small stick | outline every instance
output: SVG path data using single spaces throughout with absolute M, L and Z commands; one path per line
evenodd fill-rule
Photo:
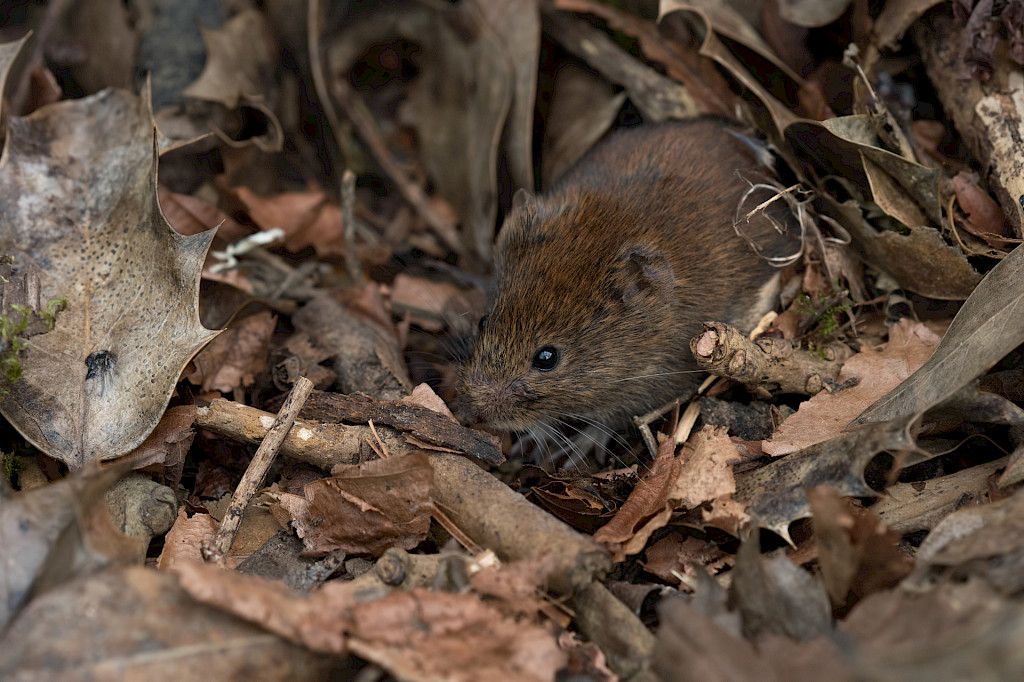
M 258 488 L 262 485 L 267 473 L 302 407 L 313 389 L 313 383 L 305 377 L 300 377 L 293 387 L 270 429 L 257 450 L 237 487 L 217 533 L 212 540 L 203 544 L 202 555 L 207 562 L 222 563 L 232 543 L 241 521 L 243 513 Z
M 357 284 L 362 282 L 363 274 L 356 249 L 355 241 L 356 225 L 354 214 L 356 175 L 350 170 L 346 169 L 343 174 L 341 185 L 341 207 L 345 249 L 345 261 L 347 273 L 352 281 Z

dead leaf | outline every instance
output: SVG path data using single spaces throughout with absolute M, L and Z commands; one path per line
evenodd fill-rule
M 236 241 L 250 235 L 252 230 L 244 227 L 215 206 L 197 197 L 173 192 L 161 185 L 157 188 L 161 210 L 170 225 L 178 233 L 187 236 L 204 232 L 212 228 L 217 227 L 216 238 L 228 242 Z
M 677 476 L 667 497 L 674 502 L 678 502 L 675 508 L 692 509 L 703 503 L 731 495 L 736 489 L 731 463 L 740 459 L 739 453 L 727 434 L 727 429 L 723 427 L 704 426 L 701 430 L 693 434 L 684 445 L 679 456 L 681 463 Z
M 293 591 L 278 582 L 242 574 L 198 561 L 180 561 L 171 569 L 178 575 L 182 587 L 196 601 L 216 607 L 287 639 L 316 651 L 343 655 L 346 651 L 345 632 L 351 620 L 351 609 L 359 597 L 359 585 L 351 582 L 334 581 L 307 595 Z
M 43 300 L 64 297 L 68 304 L 52 332 L 34 337 L 23 358 L 23 377 L 0 406 L 5 416 L 35 446 L 75 468 L 93 460 L 115 458 L 137 447 L 159 422 L 184 364 L 217 333 L 205 329 L 199 321 L 197 281 L 212 233 L 185 237 L 175 234 L 157 208 L 153 125 L 146 99 L 111 89 L 89 98 L 62 102 L 23 119 L 13 119 L 0 173 L 0 252 L 11 254 L 17 262 L 38 267 Z
M 680 584 L 681 589 L 692 589 L 696 581 L 696 571 L 702 569 L 713 575 L 724 567 L 731 565 L 734 560 L 715 545 L 693 537 L 684 538 L 677 533 L 670 533 L 645 549 L 644 569 L 671 584 Z
M 1019 490 L 1008 498 L 987 504 L 963 508 L 949 515 L 933 528 L 918 551 L 918 563 L 910 582 L 920 585 L 935 582 L 941 578 L 961 579 L 972 576 L 986 580 L 995 591 L 1008 595 L 1019 594 L 1024 588 L 1024 504 L 1024 494 Z
M 852 502 L 843 499 L 832 489 L 826 486 L 818 486 L 807 491 L 812 514 L 815 538 L 818 548 L 818 561 L 825 586 L 834 606 L 841 607 L 848 605 L 850 599 L 858 600 L 878 591 L 895 587 L 910 571 L 913 566 L 912 558 L 898 548 L 902 535 L 891 530 L 870 510 L 856 507 Z
M 885 421 L 908 415 L 919 414 L 941 402 L 982 374 L 1024 341 L 1024 252 L 1024 248 L 1018 246 L 989 272 L 960 309 L 930 359 L 905 381 L 869 407 L 850 424 L 855 425 Z
M 276 317 L 268 311 L 262 311 L 241 319 L 232 321 L 227 330 L 199 353 L 192 361 L 196 369 L 187 376 L 190 382 L 200 387 L 203 392 L 214 390 L 229 394 L 233 391 L 252 386 L 258 376 L 266 370 L 269 350 L 269 344 L 276 325 Z
M 570 62 L 562 65 L 555 74 L 548 120 L 544 130 L 541 179 L 545 188 L 549 187 L 608 131 L 626 99 L 624 91 L 617 93 L 611 85 L 590 71 Z
M 270 28 L 262 13 L 254 9 L 246 9 L 231 18 L 219 29 L 201 28 L 203 41 L 207 51 L 207 62 L 200 77 L 183 91 L 184 96 L 220 103 L 230 109 L 234 109 L 244 102 L 259 102 L 268 91 L 268 82 L 272 77 L 276 59 L 276 48 Z
M 354 621 L 350 638 L 350 648 L 352 652 L 385 668 L 401 679 L 420 682 L 442 679 L 458 682 L 503 682 L 510 680 L 546 682 L 555 678 L 555 673 L 565 665 L 566 659 L 552 634 L 545 628 L 526 622 L 516 622 L 473 594 L 453 594 L 417 588 L 409 592 L 396 592 L 382 599 L 357 605 L 354 610 Z
M 845 496 L 858 497 L 873 496 L 877 494 L 863 479 L 864 469 L 874 457 L 884 451 L 906 455 L 917 451 L 909 431 L 915 419 L 908 417 L 897 420 L 861 427 L 779 459 L 763 467 L 736 476 L 737 491 L 734 497 L 748 504 L 748 512 L 757 525 L 771 530 L 790 542 L 788 527 L 792 521 L 810 516 L 805 490 L 818 485 L 829 485 Z
M 904 318 L 889 329 L 889 341 L 880 352 L 866 346 L 845 362 L 836 380 L 839 386 L 856 379 L 857 383 L 833 393 L 823 391 L 800 404 L 797 413 L 788 417 L 762 446 L 763 452 L 773 456 L 789 454 L 839 435 L 847 425 L 869 405 L 905 380 L 926 361 L 940 341 L 940 337 L 923 324 Z
M 1006 239 L 1008 225 L 1002 210 L 996 201 L 984 190 L 979 186 L 977 176 L 961 171 L 951 181 L 959 205 L 967 215 L 966 229 L 994 248 L 1001 249 L 1006 248 L 1015 242 Z
M 462 289 L 451 282 L 436 280 L 399 273 L 392 282 L 391 299 L 398 312 L 408 312 L 413 322 L 429 331 L 440 331 L 444 329 L 453 299 L 462 296 Z
M 70 65 L 70 73 L 86 94 L 92 94 L 109 87 L 130 89 L 134 85 L 136 74 L 136 55 L 139 39 L 130 22 L 129 9 L 122 3 L 109 0 L 85 0 L 76 3 L 73 10 L 64 13 L 63 20 L 50 41 L 73 43 L 84 55 L 84 59 Z
M 628 498 L 612 519 L 594 533 L 594 540 L 608 546 L 613 552 L 615 561 L 622 561 L 625 556 L 641 551 L 652 533 L 666 524 L 671 516 L 672 509 L 668 503 L 669 492 L 672 488 L 678 475 L 678 465 L 674 456 L 675 441 L 667 438 L 659 447 L 657 455 L 650 470 L 636 485 Z
M 743 633 L 749 637 L 772 633 L 802 641 L 830 633 L 832 626 L 831 608 L 826 590 L 817 577 L 795 564 L 781 552 L 769 556 L 761 555 L 756 533 L 743 542 L 738 553 L 736 566 L 732 572 L 732 599 L 741 615 Z
M 430 519 L 430 499 L 433 471 L 425 454 L 416 453 L 402 456 L 394 456 L 361 464 L 336 466 L 332 477 L 312 481 L 304 486 L 304 497 L 282 493 L 272 494 L 289 512 L 308 552 L 322 554 L 341 549 L 349 553 L 368 553 L 378 557 L 391 547 L 412 549 L 426 537 Z
M 9 95 L 8 88 L 16 79 L 10 79 L 11 75 L 17 75 L 19 61 L 22 57 L 22 51 L 31 38 L 31 34 L 27 34 L 18 40 L 4 43 L 0 43 L 0 130 L 6 135 L 6 123 L 8 116 L 12 113 L 6 110 L 9 103 Z M 1 140 L 4 135 L 0 135 Z M 11 80 L 11 84 L 7 82 Z
M 193 425 L 195 418 L 195 408 L 189 404 L 169 408 L 151 434 L 134 450 L 127 457 L 131 459 L 133 467 L 137 469 L 161 463 L 165 469 L 174 470 L 182 466 L 195 436 Z
M 86 569 L 103 563 L 102 554 L 97 554 L 92 561 L 75 567 L 70 559 L 77 553 L 89 552 L 87 534 L 89 511 L 97 505 L 104 513 L 103 494 L 119 475 L 114 469 L 73 475 L 54 483 L 15 495 L 0 502 L 0 545 L 4 548 L 0 563 L 0 630 L 6 625 L 34 593 L 40 592 Z
M 784 20 L 802 27 L 821 27 L 831 23 L 839 18 L 846 10 L 852 0 L 779 0 L 779 13 Z
M 213 538 L 219 525 L 209 514 L 198 513 L 188 516 L 186 509 L 183 507 L 179 509 L 177 518 L 164 540 L 164 545 L 157 562 L 157 568 L 168 570 L 177 564 L 194 561 L 203 562 L 201 550 L 203 542 Z
M 323 679 L 339 673 L 339 663 L 284 641 L 274 635 L 190 599 L 173 575 L 139 567 L 126 567 L 69 582 L 33 600 L 7 632 L 0 654 L 0 677 L 12 680 L 49 679 L 149 679 L 153 680 L 196 679 L 224 680 L 257 677 L 262 680 Z
M 232 191 L 245 206 L 252 220 L 263 230 L 278 228 L 284 231 L 285 247 L 295 254 L 308 247 L 312 247 L 322 257 L 341 256 L 345 253 L 344 233 L 340 209 L 337 205 L 330 203 L 326 194 L 319 190 L 288 192 L 271 196 L 261 196 L 244 187 L 236 187 Z

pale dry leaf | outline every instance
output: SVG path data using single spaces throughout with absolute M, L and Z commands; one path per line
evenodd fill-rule
M 79 0 L 72 11 L 66 12 L 61 23 L 49 41 L 74 43 L 84 54 L 85 59 L 71 65 L 69 70 L 74 80 L 86 94 L 93 94 L 107 87 L 132 88 L 136 74 L 136 53 L 139 40 L 138 35 L 131 25 L 130 11 L 125 3 L 108 0 Z
M 0 252 L 12 255 L 19 267 L 38 270 L 43 299 L 65 298 L 68 308 L 58 315 L 54 331 L 32 338 L 23 359 L 23 376 L 0 406 L 4 415 L 35 446 L 75 468 L 93 460 L 118 457 L 139 445 L 160 420 L 183 366 L 217 333 L 202 327 L 198 312 L 198 279 L 212 235 L 211 231 L 187 237 L 175 234 L 159 211 L 156 194 L 156 163 L 154 129 L 147 96 L 139 97 L 124 91 L 106 90 L 94 96 L 57 103 L 23 119 L 12 120 L 0 171 Z
M 1018 246 L 990 271 L 959 310 L 932 356 L 912 376 L 867 408 L 852 424 L 889 421 L 898 417 L 919 414 L 937 405 L 989 369 L 1024 341 L 1024 248 Z
M 0 44 L 0 123 L 4 123 L 9 113 L 6 109 L 8 102 L 8 80 L 17 70 L 17 66 L 22 55 L 22 51 L 31 38 L 31 34 L 27 34 L 18 40 Z M 3 125 L 0 129 L 0 139 L 2 139 L 7 125 Z
M 788 22 L 803 27 L 822 27 L 838 19 L 846 10 L 852 0 L 779 0 L 779 12 L 782 18 Z
M 684 445 L 679 456 L 681 462 L 677 476 L 669 492 L 668 498 L 674 502 L 679 502 L 677 508 L 691 509 L 705 502 L 711 501 L 734 493 L 736 488 L 731 463 L 741 458 L 735 446 L 727 434 L 727 427 L 718 427 L 706 425 L 699 431 L 693 434 Z
M 763 452 L 773 456 L 788 454 L 839 435 L 850 422 L 873 402 L 904 381 L 930 358 L 941 338 L 923 324 L 904 318 L 889 329 L 889 341 L 881 351 L 866 347 L 845 362 L 837 378 L 839 385 L 855 379 L 857 383 L 834 393 L 823 391 L 800 404 L 797 413 L 788 417 L 762 446 Z
M 244 101 L 259 101 L 266 93 L 267 83 L 272 77 L 276 59 L 276 48 L 270 28 L 262 13 L 254 9 L 247 9 L 231 18 L 219 29 L 202 28 L 203 41 L 207 50 L 207 62 L 199 78 L 183 91 L 184 96 L 220 103 L 232 110 Z

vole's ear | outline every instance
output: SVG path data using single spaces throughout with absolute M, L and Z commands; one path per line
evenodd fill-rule
M 537 197 L 525 189 L 520 188 L 514 194 L 510 211 L 503 224 L 499 233 L 497 243 L 499 250 L 510 244 L 513 240 L 526 238 L 531 230 L 535 228 L 539 220 L 539 203 Z
M 626 305 L 649 303 L 654 299 L 671 302 L 675 295 L 675 275 L 673 267 L 665 251 L 649 245 L 635 244 L 626 246 L 617 254 L 615 268 L 615 292 Z

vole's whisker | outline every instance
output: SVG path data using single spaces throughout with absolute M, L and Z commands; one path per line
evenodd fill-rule
M 615 441 L 627 451 L 630 449 L 630 445 L 624 438 L 609 427 L 593 419 L 580 414 L 566 413 L 561 414 L 570 419 L 576 419 L 586 424 L 595 428 Z
M 625 381 L 648 378 L 652 378 L 683 374 L 690 374 L 694 373 L 701 374 L 706 374 L 706 370 L 682 370 L 678 371 L 660 373 L 644 375 L 640 375 L 613 380 L 611 383 L 617 383 Z

